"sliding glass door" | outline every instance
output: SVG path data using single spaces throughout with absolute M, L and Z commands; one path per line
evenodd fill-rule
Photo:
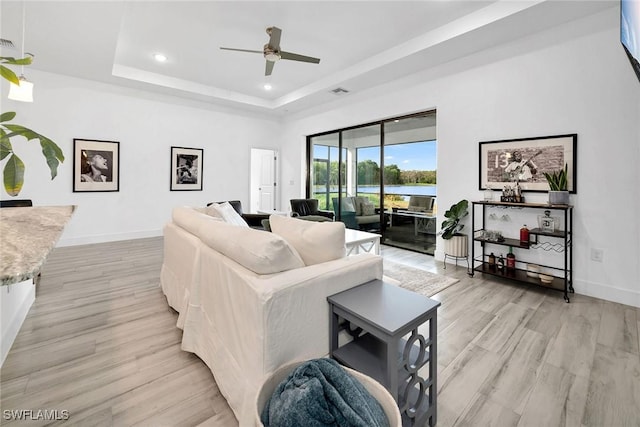
M 344 222 L 346 227 L 381 234 L 383 243 L 426 253 L 433 254 L 435 246 L 436 153 L 436 121 L 435 110 L 415 115 L 314 135 L 308 138 L 309 166 L 309 196 L 318 199 L 321 208 L 335 211 L 336 219 Z

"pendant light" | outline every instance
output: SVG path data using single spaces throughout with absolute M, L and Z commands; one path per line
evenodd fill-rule
M 25 102 L 33 102 L 33 83 L 29 82 L 24 75 L 24 65 L 21 65 L 21 74 L 19 78 L 20 84 L 18 85 L 10 82 L 10 88 L 8 98 L 13 100 Z M 26 1 L 23 1 L 22 28 L 22 58 L 24 58 L 25 53 L 24 49 L 25 35 L 26 7 Z

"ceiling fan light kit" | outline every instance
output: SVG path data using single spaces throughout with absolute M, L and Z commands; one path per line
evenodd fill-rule
M 271 75 L 275 61 L 282 59 L 318 64 L 321 60 L 318 58 L 312 57 L 289 52 L 281 51 L 280 47 L 281 29 L 275 27 L 268 27 L 266 31 L 270 38 L 268 43 L 264 45 L 262 52 L 257 50 L 252 50 L 222 47 L 219 49 L 253 53 L 262 53 L 266 61 L 265 72 L 265 76 Z

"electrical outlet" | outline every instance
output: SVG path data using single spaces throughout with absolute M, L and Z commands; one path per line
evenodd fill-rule
M 592 248 L 591 251 L 591 260 L 597 262 L 603 262 L 604 250 L 602 249 Z

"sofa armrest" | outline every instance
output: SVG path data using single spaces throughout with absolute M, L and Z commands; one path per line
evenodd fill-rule
M 315 213 L 318 215 L 326 217 L 332 219 L 330 220 L 334 220 L 335 216 L 335 214 L 333 211 L 325 210 L 320 210 L 320 209 Z

